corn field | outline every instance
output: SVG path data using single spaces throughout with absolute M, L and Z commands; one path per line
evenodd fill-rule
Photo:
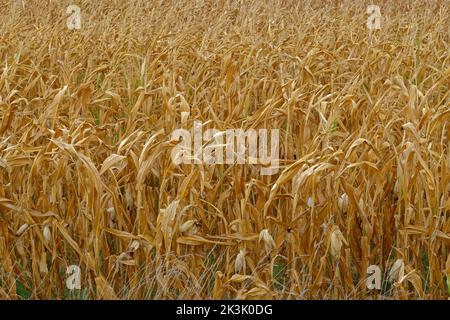
M 381 10 L 381 29 L 369 30 L 367 8 L 371 1 L 279 0 L 60 0 L 1 0 L 0 9 L 0 299 L 446 299 L 450 298 L 450 4 L 447 0 L 374 0 Z M 175 129 L 190 128 L 198 120 L 205 128 L 230 129 L 280 129 L 279 170 L 275 175 L 261 175 L 258 164 L 174 164 L 170 155 L 177 142 L 171 136 Z M 72 4 L 80 7 L 81 28 L 68 29 L 66 8 Z M 381 269 L 381 287 L 373 289 L 366 286 L 371 265 Z M 80 288 L 67 288 L 68 267 L 80 267 Z

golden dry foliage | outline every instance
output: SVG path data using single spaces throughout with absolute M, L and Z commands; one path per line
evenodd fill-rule
M 224 299 L 350 299 L 361 298 L 404 299 L 447 299 L 450 273 L 450 96 L 449 1 L 425 0 L 377 1 L 382 13 L 382 30 L 367 30 L 367 1 L 229 0 L 120 0 L 28 1 L 8 0 L 0 2 L 0 298 L 65 299 Z M 171 161 L 172 133 L 176 128 L 191 128 L 195 119 L 217 129 L 280 129 L 280 171 L 274 176 L 262 176 L 255 165 L 176 165 Z M 66 287 L 66 267 L 79 264 L 82 272 L 81 290 L 68 291 Z M 367 266 L 374 264 L 383 269 L 382 290 L 367 290 Z M 82 29 L 68 31 L 66 8 L 71 3 L 81 7 Z

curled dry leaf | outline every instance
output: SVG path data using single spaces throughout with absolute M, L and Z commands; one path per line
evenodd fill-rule
M 273 238 L 267 229 L 264 229 L 260 232 L 259 237 L 259 241 L 262 241 L 264 245 L 265 250 L 267 254 L 271 252 L 276 246 L 275 242 Z
M 397 282 L 404 277 L 405 273 L 405 265 L 403 259 L 397 259 L 394 263 L 389 271 L 388 277 L 391 282 Z
M 236 257 L 235 264 L 235 273 L 238 274 L 241 272 L 245 270 L 246 263 L 245 258 L 245 250 L 243 249 L 242 248 Z

